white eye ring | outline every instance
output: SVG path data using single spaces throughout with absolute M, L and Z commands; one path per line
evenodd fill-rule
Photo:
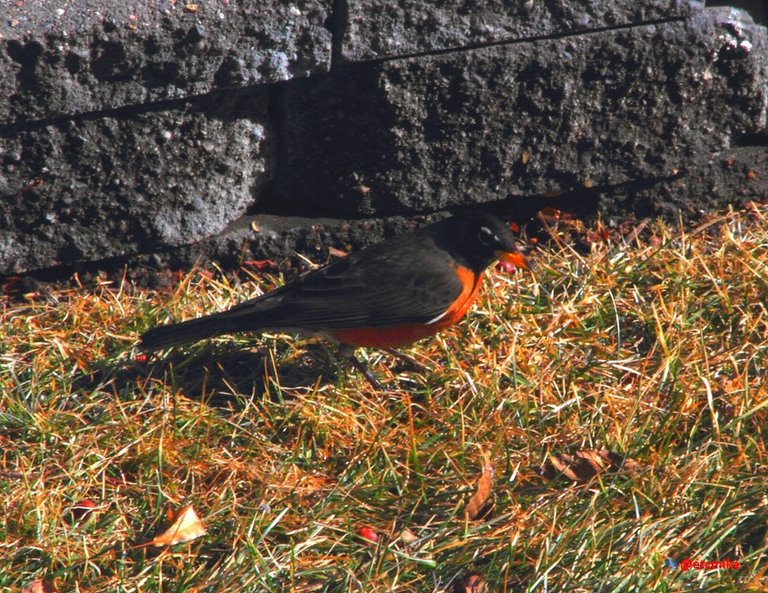
M 500 242 L 498 236 L 491 231 L 488 227 L 484 226 L 480 228 L 480 233 L 481 235 L 485 235 L 493 241 L 493 242 L 498 243 Z

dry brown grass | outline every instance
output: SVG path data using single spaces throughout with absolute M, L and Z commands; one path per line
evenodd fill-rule
M 137 334 L 155 324 L 221 309 L 258 290 L 223 274 L 189 273 L 174 290 L 155 293 L 118 282 L 56 291 L 18 301 L 0 300 L 0 587 L 16 590 L 41 577 L 65 591 L 451 591 L 468 573 L 478 573 L 492 591 L 762 591 L 768 587 L 767 360 L 768 342 L 768 212 L 757 205 L 692 230 L 655 222 L 627 244 L 618 233 L 583 256 L 561 235 L 538 253 L 535 277 L 491 273 L 479 303 L 462 325 L 409 351 L 430 370 L 415 372 L 378 351 L 362 353 L 387 390 L 378 392 L 320 348 L 282 336 L 222 338 L 143 363 L 134 347 Z M 548 456 L 606 447 L 638 461 L 639 471 L 603 474 L 585 483 L 544 479 L 536 469 Z M 191 502 L 209 529 L 206 537 L 168 549 L 139 547 L 170 524 L 167 512 Z M 483 520 L 467 523 L 464 514 L 486 452 L 495 466 L 494 512 Z M 740 560 L 740 569 L 686 570 L 667 568 L 665 560 Z M 380 535 L 375 546 L 357 533 L 365 525 Z M 86 499 L 96 506 L 82 517 L 71 508 Z M 275 279 L 255 278 L 267 288 Z

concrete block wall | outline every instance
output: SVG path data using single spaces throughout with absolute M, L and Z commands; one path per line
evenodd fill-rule
M 452 210 L 482 205 L 520 216 L 551 201 L 616 217 L 663 214 L 693 217 L 705 210 L 768 196 L 768 38 L 762 3 L 741 1 L 742 9 L 685 0 L 571 0 L 468 3 L 407 0 L 246 0 L 191 3 L 76 0 L 52 8 L 46 3 L 17 0 L 0 20 L 0 239 L 0 275 L 159 255 L 156 265 L 186 265 L 202 254 L 234 263 L 241 257 L 276 257 L 297 249 L 311 252 L 334 242 L 362 246 L 416 216 L 438 216 Z

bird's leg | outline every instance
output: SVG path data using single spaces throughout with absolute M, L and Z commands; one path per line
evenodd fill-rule
M 376 378 L 372 372 L 368 369 L 366 365 L 355 356 L 353 347 L 343 346 L 341 348 L 341 352 L 364 377 L 375 390 L 379 391 L 383 390 L 383 386 Z
M 353 356 L 351 359 L 353 364 L 356 368 L 365 378 L 373 388 L 374 390 L 381 391 L 384 389 L 381 383 L 377 379 L 372 372 L 368 369 L 366 365 L 357 358 Z
M 404 353 L 394 348 L 386 348 L 385 351 L 395 357 L 398 358 L 404 362 L 417 372 L 426 373 L 429 369 L 424 365 L 411 356 Z

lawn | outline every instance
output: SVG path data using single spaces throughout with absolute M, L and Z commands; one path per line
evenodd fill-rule
M 137 335 L 155 325 L 220 310 L 282 281 L 248 267 L 234 273 L 198 270 L 179 276 L 170 288 L 151 290 L 123 281 L 72 282 L 0 301 L 0 591 L 229 591 L 358 591 L 735 592 L 768 590 L 768 207 L 755 204 L 688 226 L 652 221 L 612 229 L 582 228 L 574 221 L 550 221 L 552 238 L 534 250 L 535 273 L 491 271 L 477 304 L 463 323 L 406 351 L 423 369 L 373 349 L 358 352 L 384 386 L 378 391 L 322 344 L 283 335 L 222 337 L 148 358 L 136 349 Z M 161 537 L 189 504 L 200 518 L 189 541 L 168 545 Z M 689 566 L 689 562 L 724 562 L 720 568 Z

